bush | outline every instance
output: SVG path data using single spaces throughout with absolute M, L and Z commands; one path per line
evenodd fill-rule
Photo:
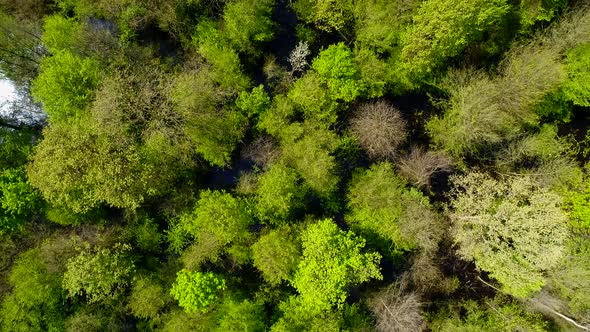
M 187 313 L 198 311 L 207 312 L 209 306 L 216 302 L 221 292 L 226 289 L 225 281 L 222 277 L 210 272 L 206 273 L 198 272 L 191 272 L 186 270 L 182 270 L 177 273 L 176 281 L 172 287 L 170 293 L 179 304 Z
M 565 253 L 565 241 L 568 235 L 565 214 L 561 211 L 562 200 L 559 196 L 548 190 L 539 186 L 528 177 L 524 176 L 499 181 L 481 173 L 474 172 L 462 177 L 455 177 L 452 203 L 453 211 L 450 216 L 454 226 L 453 230 L 454 238 L 459 246 L 459 253 L 463 258 L 475 261 L 476 265 L 498 281 L 506 292 L 517 297 L 526 297 L 542 288 L 545 283 L 544 271 L 556 267 Z
M 350 121 L 350 130 L 357 139 L 360 145 L 367 153 L 370 158 L 375 159 L 391 159 L 396 155 L 398 147 L 405 141 L 406 135 L 406 124 L 399 111 L 390 104 L 384 101 L 362 104 L 357 111 L 355 116 Z

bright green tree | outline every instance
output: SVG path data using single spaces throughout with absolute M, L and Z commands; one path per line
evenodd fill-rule
M 216 274 L 211 272 L 204 273 L 200 272 L 194 272 L 182 270 L 177 273 L 176 281 L 172 287 L 170 293 L 179 304 L 187 313 L 198 311 L 207 312 L 209 306 L 216 302 L 221 292 L 226 289 L 224 278 Z
M 237 301 L 229 299 L 225 301 L 220 307 L 218 325 L 215 331 L 224 332 L 235 332 L 246 331 L 259 332 L 266 331 L 266 327 L 264 311 L 264 306 L 258 303 L 249 300 Z
M 311 67 L 318 73 L 320 77 L 327 85 L 330 93 L 330 97 L 335 100 L 342 100 L 346 102 L 352 101 L 362 93 L 363 89 L 360 83 L 358 70 L 354 60 L 353 52 L 342 42 L 337 44 L 331 45 L 320 53 L 313 61 Z
M 343 305 L 348 294 L 348 287 L 374 279 L 382 279 L 379 267 L 380 254 L 373 252 L 361 252 L 365 245 L 365 239 L 358 237 L 353 233 L 341 231 L 332 220 L 326 219 L 313 224 L 309 225 L 302 235 L 303 255 L 296 272 L 292 280 L 292 284 L 299 293 L 299 297 L 305 310 L 311 313 L 317 313 L 330 310 L 334 306 L 339 307 Z
M 99 65 L 95 60 L 82 58 L 67 51 L 62 51 L 52 56 L 44 58 L 40 65 L 40 75 L 33 81 L 32 94 L 36 101 L 42 104 L 49 117 L 51 122 L 63 121 L 82 115 L 86 108 L 92 100 L 100 78 L 100 72 Z
M 42 203 L 41 198 L 37 191 L 31 187 L 27 180 L 25 172 L 21 168 L 15 169 L 10 168 L 0 172 L 0 233 L 16 231 L 21 230 L 24 224 L 29 221 L 36 212 L 40 210 Z
M 565 253 L 565 241 L 568 235 L 568 230 L 566 225 L 567 217 L 561 209 L 562 201 L 561 197 L 545 188 L 539 186 L 529 177 L 524 176 L 503 180 L 497 180 L 482 173 L 473 172 L 464 176 L 455 178 L 452 205 L 453 211 L 450 216 L 453 223 L 454 238 L 459 247 L 459 254 L 466 259 L 475 261 L 476 265 L 498 281 L 505 291 L 517 297 L 526 297 L 542 288 L 545 283 L 545 271 L 556 267 Z

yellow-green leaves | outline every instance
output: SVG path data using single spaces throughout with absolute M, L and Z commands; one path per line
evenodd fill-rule
M 203 312 L 207 311 L 209 306 L 217 300 L 221 291 L 226 290 L 225 281 L 222 277 L 211 272 L 205 273 L 182 270 L 177 273 L 176 281 L 170 292 L 174 299 L 178 301 L 180 306 L 184 308 L 186 312 L 194 312 L 199 310 Z

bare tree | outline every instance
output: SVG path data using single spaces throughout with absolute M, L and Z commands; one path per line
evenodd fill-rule
M 264 167 L 268 166 L 280 156 L 280 150 L 277 144 L 273 138 L 269 136 L 261 136 L 256 138 L 253 142 L 244 148 L 241 154 L 243 158 L 250 160 L 254 162 L 258 165 Z
M 451 158 L 443 152 L 439 151 L 426 151 L 425 149 L 418 147 L 413 147 L 410 154 L 401 159 L 398 164 L 398 168 L 399 174 L 414 185 L 420 187 L 429 187 L 431 184 L 431 178 L 434 173 L 444 171 L 449 171 L 452 167 L 453 162 Z
M 393 158 L 399 145 L 405 141 L 406 135 L 406 124 L 399 111 L 386 101 L 379 101 L 374 103 L 368 103 L 361 105 L 352 119 L 350 129 L 353 134 L 358 140 L 360 145 L 367 153 L 370 158 L 375 159 L 389 159 Z
M 376 326 L 376 330 L 380 332 L 414 332 L 423 331 L 427 328 L 421 313 L 421 305 L 418 295 L 414 293 L 405 293 L 406 284 L 404 276 L 401 281 L 396 283 L 376 294 L 370 299 L 368 305 L 377 318 Z
M 309 47 L 307 42 L 300 42 L 292 51 L 288 59 L 288 60 L 291 65 L 292 69 L 292 73 L 301 72 L 307 68 L 308 64 L 306 57 L 310 55 Z

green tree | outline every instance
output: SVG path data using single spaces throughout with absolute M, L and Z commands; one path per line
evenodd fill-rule
M 373 252 L 360 252 L 365 246 L 365 239 L 358 237 L 353 233 L 340 230 L 332 220 L 326 219 L 313 224 L 309 225 L 302 235 L 303 255 L 291 283 L 296 288 L 305 310 L 311 313 L 317 313 L 330 310 L 333 306 L 341 307 L 348 295 L 348 287 L 374 279 L 382 279 L 379 267 L 380 254 Z
M 259 177 L 256 192 L 256 212 L 258 217 L 262 220 L 277 224 L 286 222 L 291 218 L 296 210 L 303 207 L 303 201 L 306 193 L 306 189 L 301 183 L 299 175 L 292 169 L 280 163 L 275 163 Z
M 473 172 L 461 177 L 455 177 L 452 204 L 453 210 L 450 216 L 453 223 L 454 238 L 459 247 L 459 253 L 463 258 L 475 261 L 476 265 L 498 281 L 505 291 L 517 297 L 526 297 L 542 288 L 545 283 L 545 272 L 557 266 L 565 253 L 565 241 L 568 235 L 566 224 L 567 218 L 561 209 L 562 201 L 561 197 L 545 188 L 538 186 L 531 178 L 524 176 L 503 180 L 496 180 L 485 174 Z
M 455 331 L 481 331 L 490 332 L 501 331 L 505 332 L 514 331 L 532 331 L 539 332 L 548 331 L 550 326 L 540 313 L 528 313 L 518 302 L 511 300 L 504 296 L 498 296 L 493 299 L 484 299 L 481 304 L 472 300 L 459 302 L 441 310 L 433 316 L 429 325 L 432 330 L 448 332 Z
M 456 0 L 432 0 L 434 1 L 423 1 L 413 17 L 413 22 L 403 39 L 402 60 L 413 77 L 423 78 L 431 74 L 433 70 L 443 65 L 448 58 L 456 56 L 468 45 L 480 39 L 482 35 L 500 21 L 510 8 L 505 0 L 472 0 L 468 1 Z
M 170 293 L 179 304 L 187 313 L 198 311 L 207 312 L 209 306 L 216 302 L 221 292 L 226 289 L 225 281 L 222 277 L 211 272 L 204 273 L 200 272 L 194 272 L 182 270 L 177 273 L 176 281 L 172 287 Z
M 443 229 L 439 219 L 430 209 L 428 199 L 415 189 L 407 189 L 404 181 L 399 178 L 394 172 L 391 164 L 386 162 L 373 165 L 369 170 L 357 172 L 352 179 L 347 197 L 350 212 L 346 217 L 348 221 L 362 233 L 375 234 L 387 242 L 386 247 L 392 247 L 399 250 L 410 250 L 416 247 L 431 250 L 436 249 Z
M 228 2 L 225 6 L 223 14 L 224 24 L 224 34 L 228 39 L 233 48 L 241 52 L 252 55 L 260 54 L 259 50 L 261 43 L 270 41 L 273 37 L 273 32 L 274 24 L 271 19 L 275 0 L 238 0 Z
M 299 17 L 306 22 L 315 24 L 318 28 L 328 32 L 344 30 L 353 17 L 353 0 L 321 0 L 317 1 L 313 0 L 298 0 L 293 5 L 293 7 Z
M 89 246 L 82 249 L 78 255 L 68 260 L 67 265 L 67 269 L 63 277 L 63 287 L 67 292 L 70 298 L 82 297 L 89 303 L 103 302 L 111 299 L 122 292 L 127 286 L 135 268 L 128 254 L 131 249 L 129 245 L 117 245 L 111 249 L 109 248 L 98 248 L 90 249 Z
M 293 234 L 293 230 L 286 225 L 278 229 L 273 230 L 261 236 L 252 246 L 253 265 L 259 270 L 266 281 L 273 285 L 280 284 L 282 281 L 289 280 L 295 271 L 301 254 L 300 244 Z
M 169 300 L 169 296 L 163 286 L 154 279 L 144 277 L 134 281 L 129 300 L 128 306 L 133 316 L 142 319 L 157 319 Z
M 321 51 L 313 61 L 311 66 L 318 74 L 321 79 L 327 84 L 331 99 L 338 100 L 342 100 L 346 102 L 351 102 L 364 92 L 360 82 L 359 72 L 355 63 L 353 53 L 343 42 L 337 44 L 331 45 L 326 49 Z
M 99 84 L 100 74 L 99 64 L 94 60 L 80 57 L 75 55 L 68 51 L 62 51 L 52 56 L 44 58 L 40 65 L 40 75 L 33 81 L 32 90 L 32 94 L 36 101 L 42 104 L 52 122 L 62 121 L 81 116 L 94 97 L 95 90 Z
M 58 14 L 54 15 L 48 16 L 44 19 L 42 42 L 51 54 L 57 54 L 62 51 L 74 51 L 77 40 L 75 39 L 80 32 L 82 25 L 72 18 L 67 18 Z
M 38 212 L 42 206 L 41 198 L 35 189 L 30 186 L 27 180 L 26 174 L 22 168 L 16 169 L 6 169 L 0 173 L 0 234 L 7 232 L 22 230 L 25 222 L 31 221 L 34 214 Z
M 40 255 L 39 249 L 35 248 L 25 252 L 18 257 L 10 272 L 8 280 L 13 288 L 12 293 L 4 297 L 0 311 L 1 331 L 63 331 L 64 314 L 61 306 L 63 299 L 59 275 L 50 272 Z
M 235 332 L 246 331 L 259 332 L 266 331 L 264 308 L 261 304 L 248 300 L 240 301 L 242 302 L 236 301 L 230 299 L 225 301 L 220 307 L 219 312 L 219 322 L 216 331 L 223 332 Z

